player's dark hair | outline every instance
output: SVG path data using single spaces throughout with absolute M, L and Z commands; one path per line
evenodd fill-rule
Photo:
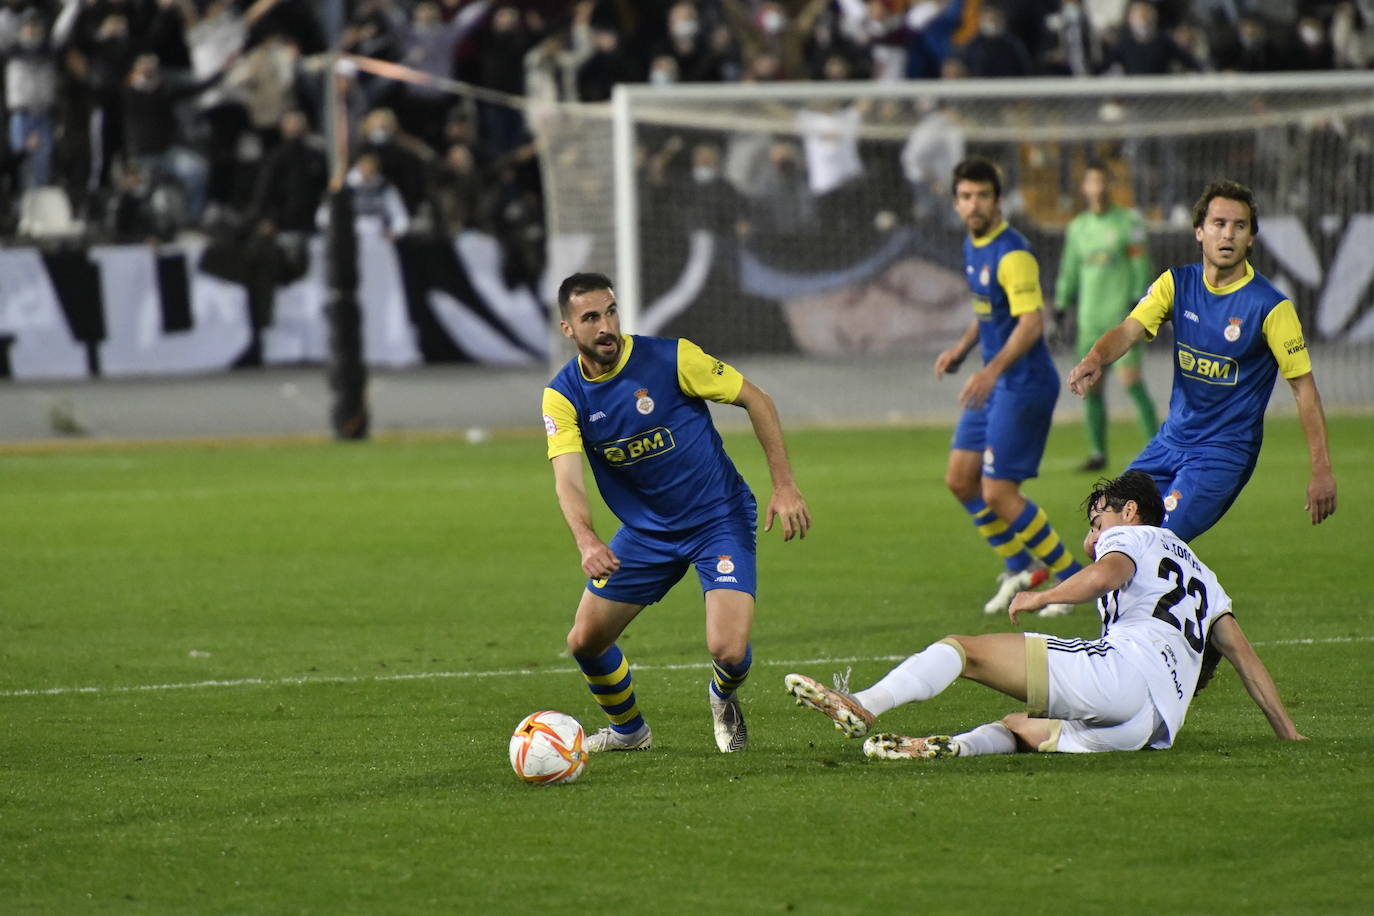
M 570 302 L 573 297 L 595 291 L 604 290 L 613 291 L 614 287 L 610 279 L 605 274 L 590 272 L 580 272 L 568 276 L 560 285 L 558 292 L 558 303 L 562 317 L 566 320 Z
M 1102 173 L 1106 179 L 1110 182 L 1112 175 L 1110 170 L 1106 163 L 1100 160 L 1092 159 L 1085 164 L 1084 170 L 1084 174 L 1091 171 L 1096 171 Z
M 1252 190 L 1239 182 L 1227 179 L 1212 182 L 1206 186 L 1192 210 L 1193 225 L 1196 229 L 1203 225 L 1211 201 L 1218 198 L 1236 201 L 1247 205 L 1250 216 L 1250 229 L 1252 234 L 1257 234 L 1259 230 L 1259 215 Z
M 995 199 L 1000 200 L 1002 187 L 1000 171 L 994 163 L 984 158 L 974 157 L 959 162 L 954 169 L 951 190 L 955 194 L 959 181 L 966 181 L 980 183 L 988 183 L 992 185 Z
M 1082 505 L 1090 519 L 1093 512 L 1102 508 L 1121 511 L 1127 502 L 1133 501 L 1137 504 L 1139 516 L 1146 525 L 1157 526 L 1162 523 L 1165 513 L 1163 502 L 1153 478 L 1139 470 L 1129 470 L 1114 479 L 1100 478 Z

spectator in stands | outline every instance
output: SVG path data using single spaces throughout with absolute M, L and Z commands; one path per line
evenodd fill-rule
M 448 148 L 434 175 L 434 192 L 438 205 L 441 227 L 451 238 L 464 231 L 484 229 L 487 223 L 484 207 L 484 180 L 471 149 L 464 144 L 454 144 Z
M 1363 68 L 1374 60 L 1374 0 L 1358 0 L 1358 2 L 1339 2 L 1332 14 L 1330 26 L 1330 39 L 1333 50 L 1333 65 L 1340 68 Z
M 1225 71 L 1268 72 L 1284 69 L 1283 54 L 1275 42 L 1270 39 L 1268 25 L 1260 16 L 1246 13 L 1240 19 L 1234 41 L 1219 49 L 1215 55 L 1218 68 Z
M 1333 50 L 1328 38 L 1326 29 L 1321 19 L 1315 16 L 1304 16 L 1297 22 L 1296 39 L 1292 45 L 1286 64 L 1285 69 L 1303 71 L 1332 69 L 1334 65 Z
M 1190 19 L 1185 19 L 1172 29 L 1172 37 L 1181 50 L 1195 61 L 1200 70 L 1209 72 L 1215 69 L 1208 31 Z
M 208 211 L 239 203 L 251 190 L 240 174 L 239 139 L 248 126 L 248 116 L 238 92 L 221 82 L 204 91 L 196 100 L 197 114 L 208 128 L 206 147 L 208 167 L 207 186 Z M 189 25 L 186 34 L 193 79 L 206 79 L 226 68 L 230 60 L 243 48 L 248 32 L 248 19 L 239 13 L 232 0 L 211 0 L 197 17 L 194 5 L 188 5 L 186 14 Z M 259 2 L 249 10 L 249 15 L 259 15 L 265 4 Z
M 1169 34 L 1161 30 L 1159 23 L 1159 13 L 1153 5 L 1145 0 L 1133 0 L 1127 9 L 1126 22 L 1127 28 L 1116 43 L 1107 51 L 1104 70 L 1131 75 L 1160 74 L 1184 70 L 1195 71 L 1200 69 L 1198 62 L 1181 49 Z
M 816 20 L 829 4 L 830 0 L 794 0 L 792 8 L 776 0 L 763 0 L 752 12 L 746 5 L 745 0 L 720 0 L 734 36 L 741 46 L 746 64 L 764 54 L 776 56 L 782 79 L 802 79 L 806 74 L 805 46 Z
M 700 15 L 695 3 L 683 1 L 674 4 L 669 10 L 667 18 L 667 35 L 665 43 L 657 49 L 655 57 L 668 55 L 675 61 L 678 82 L 704 82 L 720 80 L 720 62 L 718 54 L 708 41 L 708 37 L 702 27 Z
M 956 228 L 961 224 L 949 203 L 950 192 L 949 178 L 955 167 L 966 155 L 965 133 L 958 120 L 957 109 L 951 105 L 942 105 L 923 97 L 916 103 L 922 116 L 910 133 L 900 155 L 902 171 L 912 190 L 913 200 L 913 216 L 917 224 L 944 223 Z
M 534 145 L 526 144 L 505 157 L 496 166 L 491 211 L 492 230 L 503 251 L 503 279 L 509 287 L 521 284 L 537 284 L 543 275 L 545 263 L 545 235 L 543 201 L 530 175 L 537 177 Z
M 785 240 L 808 232 L 817 222 L 816 206 L 797 147 L 792 142 L 779 140 L 773 143 L 767 149 L 766 167 L 756 184 L 750 186 L 749 190 L 753 191 L 750 213 L 750 224 L 766 244 L 771 239 L 783 240 L 779 244 L 787 244 Z
M 259 172 L 251 209 L 251 219 L 258 232 L 264 235 L 309 233 L 315 228 L 315 215 L 322 202 L 328 178 L 328 165 L 323 140 L 309 132 L 309 122 L 300 110 L 292 110 L 283 115 L 280 125 L 281 142 L 267 155 Z
M 939 78 L 944 61 L 953 53 L 953 35 L 962 22 L 965 7 L 964 0 L 917 0 L 908 11 L 905 20 L 905 76 L 914 79 Z
M 115 183 L 111 193 L 104 200 L 103 228 L 107 237 L 113 242 L 138 242 L 157 237 L 159 233 L 159 222 L 152 205 L 152 187 L 148 176 L 135 161 L 125 161 L 111 171 Z
M 398 191 L 410 216 L 417 216 L 428 198 L 427 177 L 435 155 L 422 141 L 401 131 L 395 115 L 391 110 L 383 108 L 370 111 L 361 122 L 362 141 L 359 152 L 372 154 L 377 157 L 381 173 L 387 183 Z
M 1053 40 L 1044 58 L 1046 72 L 1059 75 L 1087 76 L 1098 72 L 1102 55 L 1101 43 L 1083 3 L 1078 0 L 1064 0 L 1058 12 L 1046 18 Z
M 625 53 L 618 33 L 612 29 L 604 26 L 594 26 L 592 34 L 593 52 L 577 71 L 577 87 L 579 99 L 584 102 L 598 102 L 608 100 L 615 85 L 624 82 L 637 82 L 642 80 L 642 75 L 638 72 L 633 60 Z
M 734 83 L 743 79 L 745 70 L 740 50 L 733 33 L 727 25 L 722 23 L 715 26 L 710 33 L 709 46 L 716 64 L 716 80 Z
M 650 63 L 647 81 L 652 85 L 670 85 L 679 82 L 679 72 L 677 62 L 673 56 L 664 53 L 653 58 Z
M 423 0 L 415 6 L 413 20 L 404 32 L 402 63 L 435 77 L 446 79 L 451 78 L 455 46 L 479 25 L 483 6 L 471 4 L 447 22 L 443 22 L 441 7 L 435 0 Z M 443 141 L 441 136 L 447 110 L 455 101 L 454 96 L 442 89 L 406 83 L 401 88 L 397 111 L 400 122 L 405 129 L 436 148 Z
M 123 115 L 121 93 L 137 51 L 123 3 L 82 5 L 74 22 L 65 60 L 66 69 L 75 82 L 86 90 L 91 113 L 89 133 L 93 155 L 86 183 L 88 191 L 94 192 L 106 185 L 111 165 L 124 146 Z
M 345 184 L 351 190 L 356 229 L 361 236 L 382 237 L 393 240 L 408 231 L 410 221 L 406 208 L 397 189 L 388 182 L 382 172 L 381 158 L 375 152 L 363 152 L 346 175 Z M 318 210 L 317 223 L 322 229 L 327 227 L 329 210 L 327 202 Z
M 141 49 L 158 57 L 161 66 L 165 71 L 183 74 L 191 72 L 191 62 L 186 34 L 189 23 L 186 10 L 194 17 L 194 5 L 187 0 L 156 0 L 156 4 L 148 18 L 145 32 L 141 34 L 139 44 Z
M 48 184 L 53 145 L 54 120 L 53 113 L 57 100 L 57 70 L 55 56 L 48 42 L 44 23 L 37 13 L 31 11 L 19 24 L 11 47 L 0 46 L 0 55 L 5 55 L 4 74 L 5 106 L 9 114 L 8 132 L 9 150 L 24 154 L 18 185 L 23 190 Z
M 498 7 L 491 16 L 486 31 L 477 42 L 478 57 L 474 82 L 483 87 L 516 96 L 523 96 L 525 89 L 524 56 L 543 37 L 544 23 L 541 16 L 531 10 L 523 19 L 517 6 L 507 3 Z M 520 110 L 500 104 L 483 102 L 479 106 L 482 136 L 497 154 L 505 153 L 520 145 L 526 136 L 523 114 Z
M 199 82 L 173 81 L 163 74 L 158 58 L 152 54 L 143 54 L 135 59 L 122 95 L 127 152 L 154 181 L 175 177 L 186 197 L 186 215 L 192 223 L 198 222 L 205 206 L 208 168 L 205 158 L 190 147 L 177 135 L 178 121 L 173 112 L 173 104 L 179 100 L 196 95 L 223 77 L 223 70 Z
M 961 56 L 967 66 L 969 75 L 976 78 L 1011 77 L 1025 77 L 1034 73 L 1034 64 L 1028 49 L 1019 37 L 1008 31 L 1006 14 L 998 4 L 989 3 L 983 7 L 979 15 L 979 34 L 963 48 Z
M 723 175 L 721 169 L 721 148 L 714 142 L 703 142 L 693 146 L 691 168 L 692 190 L 686 209 L 686 222 L 689 229 L 701 228 L 721 237 L 744 236 L 749 232 L 749 226 L 744 211 L 741 195 Z

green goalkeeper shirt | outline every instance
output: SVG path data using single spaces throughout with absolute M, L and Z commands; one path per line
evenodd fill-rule
M 1125 207 L 1113 205 L 1103 215 L 1084 210 L 1068 225 L 1055 294 L 1056 307 L 1062 310 L 1077 302 L 1078 336 L 1092 341 L 1121 322 L 1150 284 L 1152 271 L 1147 250 L 1144 221 L 1135 211 Z

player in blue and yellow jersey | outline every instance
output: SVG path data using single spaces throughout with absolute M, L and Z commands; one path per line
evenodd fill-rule
M 785 541 L 810 529 L 810 515 L 793 477 L 773 399 L 733 368 L 686 340 L 623 335 L 611 282 L 604 275 L 581 273 L 568 277 L 558 290 L 562 332 L 576 343 L 578 353 L 543 390 L 543 413 L 559 505 L 579 550 L 587 582 L 566 644 L 611 725 L 587 737 L 590 752 L 648 749 L 653 735 L 637 706 L 629 665 L 615 641 L 643 607 L 658 601 L 694 565 L 705 594 L 707 645 L 714 664 L 708 692 L 716 743 L 723 753 L 744 749 L 748 735 L 736 693 L 749 673 L 756 584 L 756 501 L 725 451 L 706 404 L 708 400 L 744 407 L 763 449 L 772 479 L 772 494 L 765 513 L 765 532 L 779 519 Z M 584 482 L 582 457 L 585 453 L 603 499 L 623 525 L 608 544 L 596 534 Z
M 1099 379 L 1104 369 L 1140 340 L 1152 340 L 1165 320 L 1172 321 L 1175 339 L 1174 380 L 1168 415 L 1161 430 L 1130 466 L 1150 474 L 1160 489 L 1168 513 L 1163 525 L 1188 542 L 1212 527 L 1230 507 L 1252 474 L 1261 448 L 1265 411 L 1279 373 L 1290 382 L 1307 442 L 1311 467 L 1305 505 L 1314 526 L 1336 511 L 1336 486 L 1331 467 L 1324 414 L 1302 328 L 1291 301 L 1251 267 L 1247 258 L 1258 228 L 1258 215 L 1250 189 L 1234 181 L 1220 181 L 1209 185 L 1193 208 L 1193 222 L 1203 261 L 1163 272 L 1124 322 L 1103 335 L 1068 377 L 1071 390 L 1080 395 Z
M 1025 238 L 1002 219 L 1000 209 L 1001 179 L 995 164 L 975 157 L 956 165 L 953 178 L 954 207 L 969 231 L 964 243 L 965 276 L 972 292 L 975 318 L 958 343 L 941 353 L 935 363 L 936 376 L 955 372 L 975 346 L 980 346 L 984 365 L 965 382 L 959 397 L 963 410 L 953 438 L 946 477 L 948 487 L 970 515 L 976 528 L 1005 563 L 996 594 L 983 606 L 986 614 L 1004 613 L 1015 594 L 1044 580 L 1030 569 L 1036 561 L 1063 580 L 1081 568 L 1050 524 L 1046 513 L 1022 494 L 1021 482 L 1037 476 L 1059 392 L 1058 374 L 1044 340 L 1044 307 L 1038 264 Z M 1050 614 L 1069 612 L 1071 606 L 1052 607 Z

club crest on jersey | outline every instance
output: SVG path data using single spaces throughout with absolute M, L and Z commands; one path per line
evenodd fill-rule
M 1182 497 L 1181 491 L 1176 490 L 1172 490 L 1165 498 L 1163 502 L 1165 508 L 1167 512 L 1171 512 L 1176 509 Z
M 728 575 L 734 572 L 736 567 L 730 556 L 720 556 L 716 565 L 716 571 L 722 575 Z
M 642 388 L 635 391 L 634 395 L 636 399 L 636 408 L 638 412 L 644 415 L 648 415 L 654 410 L 655 404 L 653 400 L 650 396 L 647 388 Z
M 1241 335 L 1241 318 L 1229 318 L 1228 326 L 1223 330 L 1223 335 L 1228 342 L 1236 342 Z
M 978 276 L 979 285 L 987 286 L 989 284 L 991 276 L 990 271 L 990 265 L 984 264 L 981 269 Z

